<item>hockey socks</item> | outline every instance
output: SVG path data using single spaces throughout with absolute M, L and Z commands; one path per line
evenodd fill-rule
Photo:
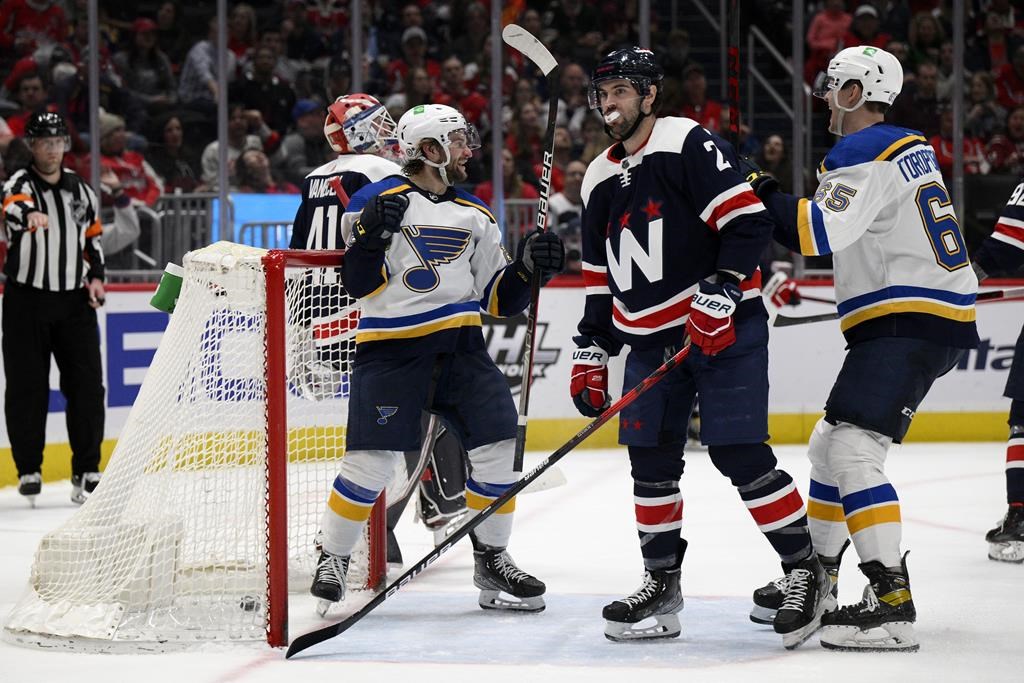
M 683 512 L 683 499 L 677 482 L 652 483 L 634 481 L 634 507 L 637 528 L 645 569 L 660 569 L 671 566 L 676 563 Z

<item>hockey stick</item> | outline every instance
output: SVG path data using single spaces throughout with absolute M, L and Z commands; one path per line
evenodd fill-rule
M 317 644 L 342 634 L 396 593 L 430 565 L 436 561 L 455 544 L 503 506 L 602 426 L 624 409 L 686 359 L 691 347 L 688 342 L 684 347 L 587 425 L 558 449 L 545 458 L 503 494 L 457 529 L 441 544 L 437 546 L 394 581 L 362 608 L 341 621 L 297 637 L 291 644 L 286 654 L 287 659 Z
M 342 209 L 346 209 L 350 202 L 350 198 L 345 191 L 338 176 L 334 176 L 329 180 L 329 184 L 337 197 L 341 203 Z
M 546 229 L 553 159 L 554 134 L 558 107 L 558 95 L 557 62 L 546 47 L 534 36 L 516 24 L 509 24 L 502 30 L 502 37 L 505 43 L 522 54 L 538 67 L 547 79 L 549 95 L 548 117 L 540 182 L 536 229 L 544 233 Z M 522 471 L 526 440 L 527 418 L 531 385 L 541 275 L 535 267 L 531 280 L 531 293 L 524 344 L 525 348 L 522 365 L 522 381 L 518 412 L 514 466 L 516 472 Z
M 773 327 L 785 327 L 838 319 L 841 315 L 837 312 L 826 313 L 808 316 L 791 317 L 780 314 L 776 315 Z M 1002 290 L 996 290 L 979 293 L 976 298 L 976 303 L 983 303 L 1024 297 L 1024 287 Z

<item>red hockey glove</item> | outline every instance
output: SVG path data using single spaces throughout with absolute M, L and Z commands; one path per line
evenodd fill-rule
M 742 294 L 738 286 L 732 282 L 716 283 L 700 281 L 698 291 L 691 300 L 691 311 L 686 324 L 686 331 L 692 343 L 699 347 L 705 355 L 712 356 L 724 350 L 736 341 L 733 316 L 738 303 L 742 299 Z
M 775 307 L 780 308 L 785 305 L 798 305 L 801 301 L 801 297 L 799 291 L 795 282 L 787 276 L 785 272 L 776 271 L 768 280 L 762 289 L 763 296 Z
M 571 376 L 570 392 L 576 407 L 581 414 L 588 417 L 598 417 L 611 403 L 608 391 L 608 376 L 607 365 L 610 354 L 588 338 L 577 338 L 577 344 L 590 344 L 575 350 L 572 357 L 573 361 Z

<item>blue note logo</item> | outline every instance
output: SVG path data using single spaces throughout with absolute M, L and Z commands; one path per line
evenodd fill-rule
M 438 226 L 403 226 L 402 232 L 416 253 L 421 264 L 406 271 L 403 278 L 404 283 L 410 290 L 418 292 L 427 292 L 436 288 L 441 280 L 436 267 L 453 262 L 464 253 L 472 236 L 472 231 L 466 229 Z
M 378 425 L 383 426 L 387 424 L 389 418 L 397 414 L 399 408 L 396 406 L 375 406 L 380 416 L 376 421 Z

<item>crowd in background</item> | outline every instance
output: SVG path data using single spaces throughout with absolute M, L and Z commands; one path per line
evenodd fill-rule
M 98 130 L 102 171 L 113 171 L 132 200 L 152 206 L 165 192 L 215 190 L 218 176 L 216 19 L 214 3 L 100 2 L 100 110 Z M 258 0 L 230 4 L 228 19 L 228 179 L 233 192 L 295 193 L 305 174 L 333 157 L 322 130 L 326 104 L 350 90 L 351 66 L 348 0 Z M 470 188 L 487 200 L 494 194 L 489 180 L 492 128 L 501 125 L 505 197 L 535 199 L 548 106 L 547 84 L 536 68 L 509 49 L 502 67 L 503 98 L 500 121 L 491 120 L 489 3 L 473 0 L 371 0 L 363 4 L 367 30 L 360 56 L 364 91 L 378 96 L 397 120 L 406 109 L 428 101 L 456 105 L 479 130 L 486 145 L 470 166 Z M 888 116 L 892 122 L 920 130 L 930 139 L 947 174 L 952 165 L 952 3 L 947 0 L 830 0 L 808 4 L 806 79 L 812 80 L 837 50 L 859 43 L 886 48 L 903 62 L 907 85 Z M 72 150 L 65 163 L 86 176 L 90 175 L 86 0 L 3 0 L 0 4 L 0 147 L 6 176 L 28 161 L 27 149 L 20 139 L 29 115 L 43 108 L 61 112 L 72 127 Z M 637 42 L 637 3 L 602 0 L 518 0 L 503 3 L 504 22 L 515 21 L 548 44 L 561 65 L 553 186 L 570 222 L 579 209 L 580 166 L 569 172 L 572 162 L 588 163 L 610 143 L 599 117 L 587 105 L 588 74 L 595 61 L 612 49 Z M 967 0 L 965 172 L 1021 175 L 1024 170 L 1024 10 L 1012 0 Z M 670 23 L 668 3 L 651 2 L 652 46 L 667 72 L 659 115 L 686 115 L 717 132 L 728 127 L 729 109 L 710 96 L 704 64 L 691 56 L 691 35 Z M 786 131 L 757 130 L 743 122 L 740 151 L 778 175 L 785 189 L 791 177 Z M 789 3 L 755 0 L 743 22 L 756 23 L 788 46 Z

